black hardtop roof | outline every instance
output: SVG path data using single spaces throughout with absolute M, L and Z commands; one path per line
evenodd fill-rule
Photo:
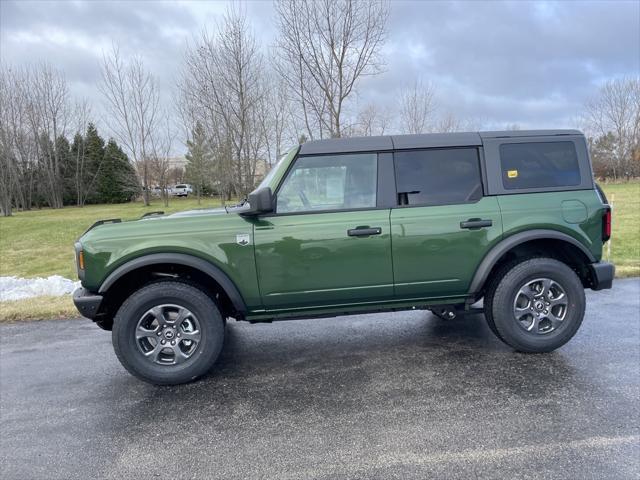
M 467 146 L 481 146 L 483 138 L 511 138 L 544 136 L 583 135 L 579 130 L 553 130 L 492 131 L 482 132 L 431 133 L 427 134 L 377 136 L 328 139 L 311 141 L 301 144 L 299 154 L 304 155 L 376 151 L 382 151 L 398 149 L 407 149 Z

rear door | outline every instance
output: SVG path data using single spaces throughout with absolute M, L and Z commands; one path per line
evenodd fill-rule
M 286 310 L 344 305 L 371 302 L 393 298 L 389 207 L 381 207 L 378 192 L 378 153 L 373 153 L 305 156 L 298 157 L 277 191 L 276 214 L 260 217 L 254 228 L 256 259 L 260 289 L 264 305 L 269 310 Z
M 399 151 L 394 154 L 394 159 L 397 194 L 397 205 L 391 213 L 392 248 L 395 293 L 396 299 L 428 298 L 464 296 L 467 292 L 475 270 L 487 252 L 502 236 L 502 221 L 496 197 L 484 196 L 481 178 L 480 152 L 477 147 L 457 147 Z

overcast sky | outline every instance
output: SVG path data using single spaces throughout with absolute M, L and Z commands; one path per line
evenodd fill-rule
M 389 34 L 384 50 L 387 71 L 378 76 L 364 79 L 352 108 L 372 102 L 392 109 L 397 101 L 397 91 L 417 79 L 435 85 L 440 113 L 453 112 L 457 117 L 472 119 L 486 129 L 518 124 L 523 128 L 575 127 L 582 103 L 607 79 L 640 74 L 640 1 L 609 1 L 521 2 L 480 2 L 392 1 L 390 5 Z M 205 27 L 211 31 L 227 6 L 225 2 L 79 1 L 10 1 L 0 0 L 0 54 L 3 63 L 21 65 L 46 60 L 64 70 L 74 96 L 87 97 L 100 116 L 101 100 L 97 88 L 101 55 L 115 40 L 125 54 L 140 54 L 149 68 L 159 77 L 164 99 L 169 103 L 186 42 Z M 275 38 L 272 3 L 266 1 L 243 3 L 255 35 L 266 50 Z

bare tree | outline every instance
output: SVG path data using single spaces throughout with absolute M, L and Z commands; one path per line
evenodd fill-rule
M 446 133 L 455 132 L 463 130 L 462 121 L 458 118 L 451 112 L 448 112 L 440 117 L 435 125 L 434 130 L 439 133 Z
M 640 159 L 640 77 L 630 77 L 608 81 L 600 88 L 599 93 L 586 104 L 583 119 L 590 134 L 601 139 L 608 138 L 607 142 L 611 145 L 610 150 L 612 154 L 609 161 L 611 173 L 614 179 L 623 176 L 637 175 L 637 163 Z
M 436 108 L 435 101 L 435 88 L 430 84 L 426 84 L 421 81 L 417 80 L 412 85 L 401 93 L 400 100 L 400 122 L 403 133 L 412 134 L 426 133 L 433 130 L 435 122 L 433 116 Z
M 99 172 L 99 167 L 91 169 L 87 163 L 86 138 L 83 137 L 86 133 L 90 124 L 91 109 L 88 100 L 84 99 L 77 103 L 75 108 L 76 124 L 76 139 L 73 141 L 76 147 L 72 154 L 74 173 L 73 179 L 77 206 L 82 207 L 90 194 L 94 189 Z
M 149 205 L 149 197 L 151 166 L 151 161 L 153 153 L 153 136 L 158 128 L 159 118 L 159 94 L 156 79 L 145 67 L 140 58 L 134 57 L 127 63 L 121 58 L 118 47 L 114 46 L 110 53 L 103 56 L 101 90 L 111 117 L 111 125 L 115 136 L 125 148 L 130 157 L 133 161 L 143 185 L 143 199 L 145 205 Z
M 19 128 L 19 112 L 20 108 L 18 91 L 16 91 L 15 74 L 7 68 L 3 68 L 0 72 L 0 213 L 4 216 L 12 216 L 13 200 L 19 179 L 15 146 L 16 134 L 15 130 Z
M 203 32 L 194 45 L 187 50 L 184 67 L 179 84 L 183 106 L 183 118 L 188 118 L 191 122 L 199 121 L 204 127 L 215 154 L 216 164 L 232 164 L 230 170 L 215 169 L 220 190 L 228 197 L 232 192 L 246 196 L 253 188 L 256 181 L 256 167 L 259 159 L 267 156 L 265 136 L 265 120 L 263 116 L 269 113 L 266 103 L 265 68 L 262 55 L 254 37 L 248 29 L 244 15 L 229 9 L 218 28 L 217 34 L 213 35 Z M 194 128 L 194 122 L 188 128 Z
M 280 78 L 274 75 L 270 75 L 265 86 L 265 94 L 260 105 L 259 117 L 264 137 L 267 154 L 268 155 L 267 162 L 269 167 L 273 166 L 277 160 L 281 157 L 284 152 L 286 137 L 286 133 L 291 126 L 288 120 L 291 116 L 290 101 L 286 83 Z
M 365 106 L 359 113 L 356 120 L 356 124 L 353 129 L 353 134 L 361 136 L 383 135 L 387 134 L 391 127 L 393 119 L 391 113 L 388 109 L 382 109 L 371 103 Z
M 155 131 L 151 137 L 150 163 L 149 168 L 151 176 L 156 180 L 160 189 L 162 201 L 165 207 L 169 206 L 169 184 L 171 169 L 171 151 L 176 135 L 172 127 L 168 116 L 163 115 L 163 125 L 157 125 L 162 128 Z
M 26 71 L 16 71 L 4 66 L 0 72 L 0 207 L 2 215 L 9 217 L 12 213 L 14 200 L 18 207 L 27 208 L 29 204 L 25 198 L 23 183 L 25 179 L 24 171 L 34 170 L 28 167 L 34 162 L 34 144 L 26 117 L 28 105 L 25 83 L 28 76 Z
M 342 137 L 344 127 L 343 120 L 347 100 L 363 76 L 375 74 L 381 71 L 382 64 L 379 54 L 386 37 L 387 4 L 378 0 L 278 0 L 275 4 L 279 32 L 277 46 L 277 69 L 300 105 L 307 135 L 312 139 L 326 134 L 332 137 Z
M 36 146 L 40 163 L 43 183 L 41 192 L 51 208 L 63 208 L 63 193 L 62 160 L 58 145 L 58 139 L 66 135 L 71 112 L 68 88 L 64 75 L 50 65 L 45 63 L 33 69 L 29 84 L 30 94 L 29 117 L 33 134 L 36 139 Z
M 71 113 L 67 83 L 62 73 L 45 63 L 33 67 L 21 69 L 2 68 L 1 79 L 0 133 L 2 145 L 2 186 L 3 212 L 9 214 L 12 203 L 23 210 L 31 208 L 36 188 L 51 208 L 59 208 L 63 207 L 64 173 L 67 152 L 61 152 L 60 147 L 67 144 L 65 137 Z

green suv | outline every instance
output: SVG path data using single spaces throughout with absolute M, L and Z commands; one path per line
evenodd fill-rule
M 467 312 L 483 311 L 490 329 L 503 341 L 520 352 L 549 352 L 565 344 L 578 330 L 585 312 L 584 288 L 611 289 L 614 266 L 601 260 L 603 245 L 610 237 L 611 210 L 604 195 L 594 182 L 585 137 L 577 130 L 555 130 L 386 136 L 313 141 L 294 148 L 285 155 L 243 204 L 230 208 L 190 211 L 170 215 L 152 214 L 135 221 L 105 220 L 97 222 L 75 243 L 78 271 L 83 286 L 73 294 L 78 311 L 112 333 L 114 349 L 121 363 L 135 376 L 156 384 L 178 384 L 196 379 L 211 369 L 223 346 L 226 318 L 255 322 L 425 308 L 446 319 Z M 472 306 L 482 298 L 482 307 Z

